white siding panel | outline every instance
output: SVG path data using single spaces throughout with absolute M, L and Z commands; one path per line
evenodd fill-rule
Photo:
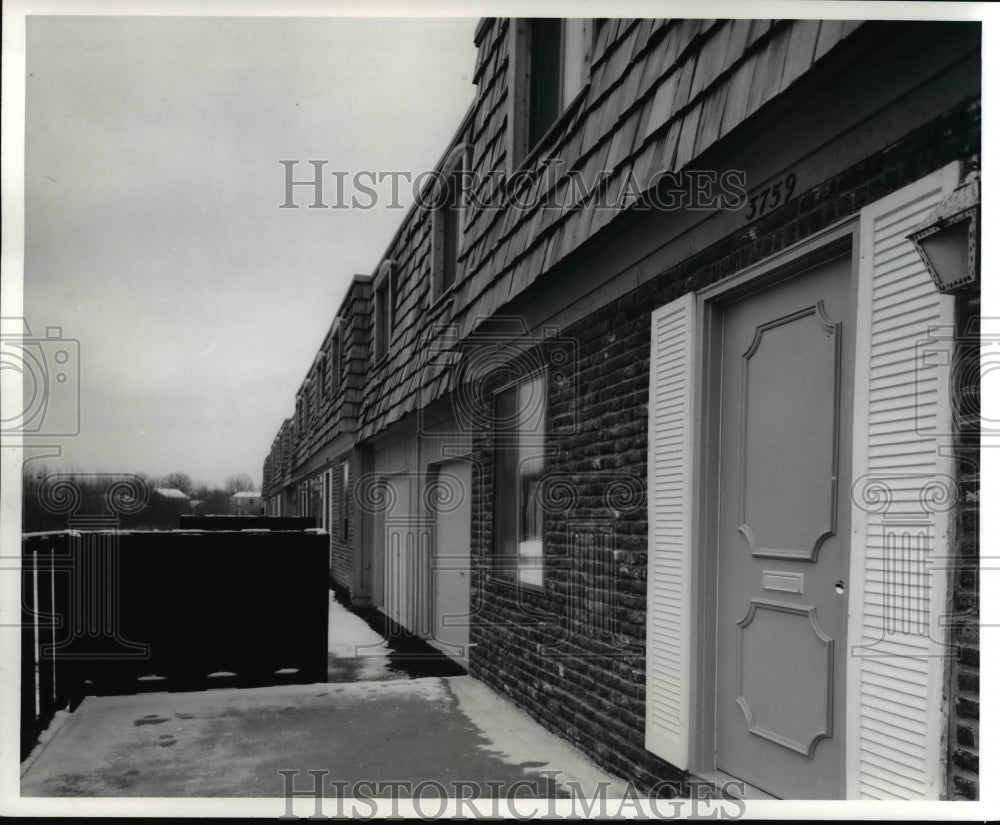
M 412 472 L 414 468 L 416 447 L 417 443 L 414 437 L 410 436 L 376 448 L 373 452 L 373 469 L 376 474 L 384 474 L 400 472 Z
M 848 797 L 888 799 L 938 799 L 942 791 L 943 648 L 938 620 L 944 606 L 943 565 L 947 552 L 946 508 L 928 506 L 927 493 L 937 485 L 948 483 L 949 465 L 938 449 L 946 445 L 949 416 L 948 376 L 945 358 L 923 359 L 920 350 L 932 327 L 952 324 L 953 299 L 938 295 L 912 244 L 904 238 L 959 181 L 956 163 L 861 211 L 854 461 L 847 708 L 848 748 Z
M 688 769 L 691 720 L 690 692 L 691 585 L 693 502 L 693 459 L 694 325 L 695 297 L 689 293 L 652 313 L 650 373 L 648 493 L 649 525 L 647 595 L 646 710 L 645 748 L 681 769 Z

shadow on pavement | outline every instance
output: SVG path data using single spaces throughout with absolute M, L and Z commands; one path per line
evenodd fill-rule
M 374 607 L 358 607 L 351 604 L 349 595 L 341 588 L 331 583 L 331 590 L 336 601 L 343 607 L 363 620 L 373 631 L 381 636 L 390 650 L 388 656 L 389 670 L 408 678 L 441 677 L 466 675 L 467 671 L 458 663 L 387 617 Z

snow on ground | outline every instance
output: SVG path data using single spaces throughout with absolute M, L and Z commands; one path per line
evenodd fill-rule
M 389 657 L 391 650 L 381 635 L 368 626 L 366 622 L 339 603 L 331 591 L 328 626 L 328 682 L 381 681 L 408 678 L 406 673 L 391 668 Z
M 478 680 L 467 677 L 445 679 L 461 713 L 481 731 L 483 749 L 509 764 L 530 765 L 542 771 L 553 771 L 557 782 L 563 789 L 575 784 L 590 798 L 603 784 L 608 799 L 622 798 L 626 789 L 626 782 L 619 777 L 609 774 L 598 766 L 581 751 L 543 728 L 523 710 Z

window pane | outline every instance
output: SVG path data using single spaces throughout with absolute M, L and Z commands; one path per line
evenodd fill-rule
M 536 475 L 522 474 L 520 481 L 521 509 L 520 516 L 520 538 L 518 546 L 518 581 L 539 586 L 543 585 L 543 543 L 542 539 L 543 513 L 540 500 L 540 473 Z
M 320 527 L 325 530 L 329 530 L 328 510 L 330 505 L 330 497 L 329 472 L 323 474 L 323 506 L 321 510 L 321 522 Z
M 531 21 L 530 32 L 529 73 L 529 117 L 528 140 L 529 147 L 534 145 L 555 121 L 560 111 L 561 71 L 562 61 L 562 21 L 557 18 L 539 18 Z
M 457 263 L 459 245 L 461 206 L 461 177 L 460 170 L 456 170 L 449 177 L 449 185 L 448 198 L 443 210 L 442 274 L 441 281 L 442 292 L 448 289 L 456 281 Z
M 536 376 L 520 384 L 517 388 L 518 395 L 517 408 L 519 441 L 522 461 L 530 459 L 540 459 L 540 450 L 535 448 L 544 447 L 545 407 L 544 385 L 541 376 Z
M 496 572 L 517 582 L 542 587 L 544 579 L 543 574 L 544 514 L 541 498 L 541 484 L 544 470 L 545 426 L 545 383 L 540 375 L 495 395 L 495 480 L 494 487 Z
M 349 463 L 345 461 L 341 465 L 340 493 L 341 533 L 341 539 L 345 541 L 348 539 L 349 529 L 349 502 L 348 498 L 349 482 Z
M 340 378 L 341 357 L 340 352 L 340 339 L 338 334 L 333 339 L 331 343 L 330 372 L 330 381 L 331 391 L 334 392 L 339 388 Z
M 376 358 L 380 357 L 387 352 L 388 313 L 388 287 L 384 284 L 376 290 L 375 301 L 375 321 L 376 325 L 375 336 L 375 348 Z
M 495 557 L 497 574 L 514 579 L 516 572 L 518 507 L 517 470 L 517 446 L 515 442 L 517 418 L 517 388 L 512 388 L 497 394 L 495 401 L 495 439 L 494 510 Z
M 540 484 L 544 466 L 544 445 L 545 410 L 544 383 L 540 375 L 518 385 L 518 399 L 519 509 L 519 581 L 541 586 L 543 575 L 542 565 L 543 547 L 543 513 L 540 495 Z
M 518 569 L 518 579 L 519 583 L 532 585 L 540 588 L 544 586 L 543 567 L 542 557 L 540 555 L 531 557 L 525 556 L 521 557 Z

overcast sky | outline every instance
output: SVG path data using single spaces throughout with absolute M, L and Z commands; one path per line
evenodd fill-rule
M 310 192 L 295 190 L 300 209 L 278 209 L 284 198 L 283 159 L 299 160 L 297 178 L 312 176 L 307 160 L 327 160 L 326 170 L 422 171 L 434 166 L 473 98 L 474 20 L 211 18 L 32 17 L 27 26 L 24 313 L 36 337 L 51 325 L 80 342 L 81 435 L 62 444 L 66 463 L 80 470 L 183 472 L 210 484 L 222 484 L 231 473 L 248 472 L 259 484 L 262 463 L 354 273 L 372 273 L 405 212 L 381 206 L 367 210 L 307 209 Z M 410 188 L 402 187 L 400 202 L 412 203 Z

